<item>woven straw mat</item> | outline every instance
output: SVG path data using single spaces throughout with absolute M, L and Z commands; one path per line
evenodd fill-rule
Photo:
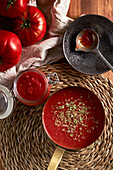
M 43 128 L 41 117 L 43 107 L 45 102 L 37 106 L 27 106 L 16 100 L 17 105 L 14 111 L 9 117 L 4 120 L 0 120 L 0 158 L 5 169 L 10 170 L 46 170 L 56 147 L 56 145 L 52 143 L 48 138 Z M 65 63 L 66 64 L 60 64 L 48 65 L 38 68 L 46 74 L 53 72 L 57 72 L 60 80 L 59 84 L 52 86 L 50 95 L 57 90 L 69 86 L 80 86 L 85 87 L 94 92 L 98 97 L 102 103 L 105 110 L 106 119 L 105 122 L 105 127 L 103 132 L 99 138 L 96 142 L 86 148 L 82 149 L 78 151 L 74 152 L 65 151 L 61 161 L 57 169 L 64 170 L 80 170 L 78 169 L 88 170 L 92 169 L 97 170 L 113 169 L 113 86 L 112 82 L 108 79 L 101 75 L 97 75 L 93 76 L 85 75 L 76 71 L 72 67 Z

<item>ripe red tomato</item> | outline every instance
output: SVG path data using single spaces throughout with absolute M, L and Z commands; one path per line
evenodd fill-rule
M 22 47 L 21 43 L 18 37 L 18 36 L 11 32 L 10 31 L 0 30 L 0 69 L 1 73 L 3 71 L 5 71 L 14 66 L 19 62 L 21 57 Z
M 44 16 L 41 11 L 37 8 L 33 6 L 27 6 L 26 11 L 22 13 L 19 17 L 15 18 L 12 23 L 13 23 L 12 31 L 17 34 L 20 39 L 22 44 L 25 45 L 31 45 L 36 43 L 41 40 L 44 36 L 46 31 L 46 21 Z
M 0 0 L 0 15 L 4 16 L 5 17 L 14 18 L 18 16 L 23 12 L 26 10 L 26 5 L 29 0 Z

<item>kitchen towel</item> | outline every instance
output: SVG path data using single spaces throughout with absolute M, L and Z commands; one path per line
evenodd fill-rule
M 0 84 L 8 87 L 11 88 L 13 82 L 15 77 L 17 76 L 17 74 L 26 69 L 31 68 L 35 68 L 46 64 L 50 64 L 58 61 L 64 57 L 63 53 L 62 44 L 63 36 L 69 24 L 74 20 L 66 16 L 69 8 L 70 2 L 70 0 L 44 0 L 31 0 L 29 3 L 29 5 L 38 7 L 42 12 L 45 16 L 47 24 L 47 31 L 44 39 L 41 41 L 33 45 L 25 47 L 23 47 L 22 52 L 22 54 L 20 62 L 15 66 L 8 70 L 4 72 L 0 72 Z

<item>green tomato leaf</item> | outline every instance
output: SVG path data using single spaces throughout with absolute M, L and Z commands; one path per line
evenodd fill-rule
M 10 8 L 11 4 L 8 4 L 7 7 L 7 12 L 9 8 Z

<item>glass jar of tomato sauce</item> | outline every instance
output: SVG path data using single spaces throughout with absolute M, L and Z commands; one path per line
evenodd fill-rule
M 36 105 L 40 104 L 44 101 L 46 100 L 50 93 L 51 85 L 52 84 L 54 84 L 59 81 L 58 75 L 55 72 L 47 75 L 47 76 L 41 71 L 38 69 L 28 69 L 24 71 L 23 71 L 15 78 L 13 88 L 14 96 L 18 98 L 21 102 L 27 105 Z M 56 78 L 53 81 L 52 77 Z

